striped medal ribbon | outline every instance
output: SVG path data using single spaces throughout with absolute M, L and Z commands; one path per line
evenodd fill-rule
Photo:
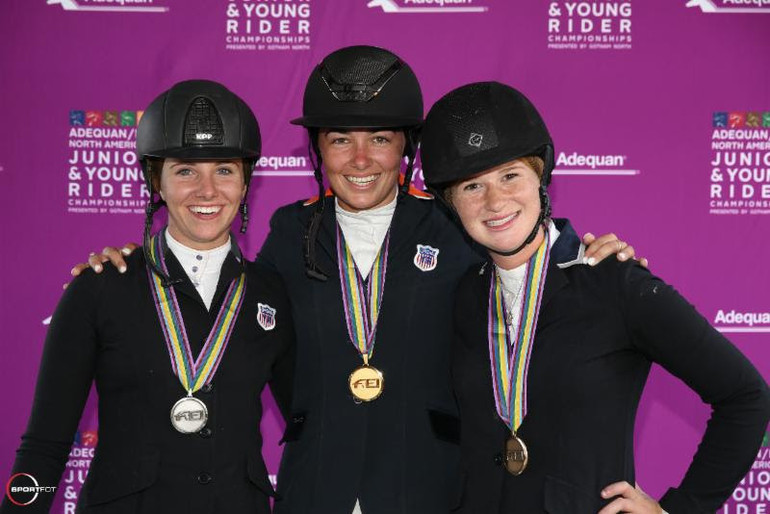
M 347 329 L 350 341 L 356 348 L 363 360 L 363 366 L 356 368 L 350 375 L 348 381 L 350 390 L 356 400 L 366 402 L 374 400 L 382 394 L 384 383 L 384 377 L 381 371 L 368 364 L 373 352 L 378 318 L 385 284 L 387 265 L 390 231 L 386 235 L 366 281 L 362 278 L 338 223 L 337 228 L 337 251 L 339 272 Z
M 221 362 L 243 302 L 246 286 L 246 277 L 245 272 L 231 282 L 212 328 L 197 358 L 193 361 L 193 355 L 174 287 L 170 286 L 164 287 L 161 279 L 148 264 L 147 269 L 156 308 L 171 361 L 172 369 L 188 394 L 174 404 L 171 411 L 171 422 L 175 429 L 183 433 L 194 433 L 204 427 L 208 418 L 208 412 L 204 403 L 191 395 L 211 381 Z M 166 248 L 164 236 L 155 234 L 150 241 L 150 257 L 168 274 L 164 255 Z
M 528 454 L 526 446 L 516 433 L 527 412 L 527 376 L 549 259 L 550 242 L 548 230 L 546 228 L 544 241 L 526 264 L 518 327 L 509 327 L 506 322 L 507 314 L 502 283 L 495 266 L 492 267 L 489 296 L 488 335 L 492 382 L 496 407 L 499 416 L 512 431 L 506 442 L 503 461 L 507 470 L 512 474 L 517 475 L 524 471 L 528 460 Z

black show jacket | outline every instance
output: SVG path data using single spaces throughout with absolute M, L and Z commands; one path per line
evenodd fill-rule
M 595 514 L 606 502 L 600 498 L 601 488 L 619 480 L 635 484 L 633 438 L 636 409 L 652 363 L 656 362 L 688 384 L 714 410 L 698 450 L 680 486 L 669 489 L 659 503 L 671 514 L 715 512 L 723 503 L 752 464 L 770 416 L 770 399 L 765 381 L 744 356 L 671 287 L 635 263 L 607 259 L 596 266 L 576 265 L 561 270 L 556 264 L 574 260 L 580 243 L 570 225 L 562 226 L 551 255 L 530 364 L 528 382 L 528 411 L 518 433 L 529 448 L 529 467 L 519 476 L 511 475 L 498 463 L 509 431 L 496 412 L 492 388 L 487 331 L 487 316 L 491 264 L 471 267 L 458 289 L 455 312 L 456 336 L 453 352 L 453 380 L 460 408 L 463 487 L 458 513 L 524 513 Z
M 337 262 L 334 197 L 327 197 L 317 247 L 318 263 L 329 277 L 325 282 L 307 277 L 303 257 L 303 237 L 315 205 L 293 204 L 277 210 L 271 221 L 271 231 L 256 262 L 278 271 L 288 288 L 297 338 L 297 359 L 292 412 L 284 439 L 285 447 L 278 479 L 279 497 L 274 510 L 280 514 L 350 514 L 358 497 L 364 514 L 446 514 L 456 487 L 459 459 L 457 410 L 450 379 L 451 319 L 453 293 L 468 265 L 481 260 L 466 243 L 461 233 L 435 201 L 407 195 L 400 197 L 392 220 L 387 275 L 371 365 L 384 372 L 384 393 L 371 403 L 356 404 L 348 388 L 348 376 L 363 362 L 347 333 Z M 414 263 L 418 243 L 439 250 L 435 269 L 423 271 Z
M 100 277 L 88 270 L 69 285 L 54 314 L 47 335 L 31 416 L 13 470 L 33 474 L 41 485 L 56 485 L 63 471 L 86 398 L 94 381 L 98 395 L 98 445 L 77 505 L 80 513 L 269 513 L 268 497 L 274 495 L 261 454 L 260 420 L 262 412 L 260 393 L 268 381 L 280 405 L 289 403 L 293 365 L 293 327 L 287 300 L 280 278 L 249 263 L 245 297 L 222 361 L 211 383 L 194 394 L 206 404 L 210 418 L 199 433 L 181 434 L 170 425 L 170 408 L 186 394 L 172 368 L 154 302 L 141 249 L 128 258 L 128 270 L 123 275 L 108 265 Z M 193 353 L 196 357 L 213 324 L 230 281 L 241 273 L 240 257 L 231 252 L 225 260 L 210 312 L 171 252 L 166 252 L 170 275 L 183 279 L 175 288 Z M 54 495 L 44 493 L 28 507 L 16 507 L 5 499 L 0 512 L 47 513 Z M 274 329 L 265 331 L 257 322 L 258 302 L 276 308 Z

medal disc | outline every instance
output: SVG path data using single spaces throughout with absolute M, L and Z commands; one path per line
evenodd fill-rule
M 207 406 L 200 400 L 191 396 L 186 396 L 175 403 L 171 410 L 170 417 L 172 426 L 178 431 L 185 434 L 198 432 L 205 426 L 208 418 Z
M 371 366 L 365 365 L 354 370 L 349 377 L 349 387 L 351 392 L 356 399 L 367 402 L 374 400 L 379 397 L 382 393 L 384 385 L 384 376 L 379 370 Z
M 528 462 L 528 453 L 527 448 L 523 441 L 517 436 L 512 434 L 506 441 L 505 448 L 504 459 L 506 470 L 513 475 L 518 476 L 525 470 Z

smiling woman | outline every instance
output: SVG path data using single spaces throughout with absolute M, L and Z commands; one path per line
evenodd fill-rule
M 326 174 L 331 188 L 337 197 L 340 207 L 351 212 L 381 207 L 394 199 L 397 192 L 398 176 L 405 144 L 405 136 L 403 131 L 380 130 L 360 130 L 322 129 L 318 137 L 318 144 L 324 159 Z
M 538 174 L 524 159 L 517 159 L 492 168 L 488 171 L 456 184 L 448 190 L 448 196 L 464 224 L 465 229 L 473 239 L 487 248 L 500 252 L 504 252 L 521 244 L 537 222 L 541 211 L 538 190 L 542 173 Z M 527 260 L 518 253 L 510 256 L 501 255 L 512 269 Z M 543 234 L 539 233 L 532 242 L 537 246 L 542 242 Z M 530 162 L 536 160 L 542 163 L 539 158 L 529 158 Z
M 35 404 L 14 465 L 15 473 L 27 473 L 44 484 L 58 484 L 92 382 L 98 392 L 99 443 L 77 506 L 80 513 L 224 512 L 269 514 L 269 497 L 274 495 L 260 451 L 261 392 L 268 380 L 280 407 L 285 410 L 289 401 L 293 362 L 293 334 L 288 302 L 280 278 L 245 261 L 229 230 L 239 212 L 243 215 L 242 231 L 247 221 L 245 202 L 251 170 L 261 151 L 259 128 L 251 109 L 238 97 L 218 83 L 198 80 L 181 82 L 162 94 L 146 109 L 137 131 L 137 153 L 150 195 L 145 226 L 145 247 L 128 259 L 129 268 L 118 274 L 112 267 L 99 277 L 89 272 L 72 281 L 51 320 L 35 394 Z M 26 514 L 48 512 L 54 495 L 42 494 L 23 509 Z M 150 233 L 154 211 L 166 205 L 169 226 L 155 234 Z M 2 513 L 15 511 L 18 504 L 7 501 L 0 508 Z M 204 487 L 214 481 L 220 486 Z
M 244 178 L 244 166 L 242 160 L 230 160 L 222 162 L 192 161 L 185 161 L 170 158 L 163 161 L 158 188 L 160 196 L 166 204 L 168 215 L 168 230 L 170 235 L 183 244 L 196 249 L 206 250 L 220 246 L 227 242 L 231 225 L 246 194 L 247 188 Z
M 488 251 L 487 263 L 471 267 L 456 290 L 452 374 L 461 417 L 460 447 L 463 478 L 456 512 L 597 513 L 661 514 L 663 508 L 677 514 L 715 512 L 748 470 L 761 441 L 770 413 L 770 394 L 764 379 L 739 351 L 707 322 L 674 289 L 633 262 L 605 261 L 594 267 L 582 265 L 583 248 L 568 221 L 551 219 L 547 188 L 554 165 L 553 141 L 539 113 L 523 94 L 504 84 L 490 82 L 465 85 L 447 94 L 430 109 L 423 131 L 422 163 L 426 183 L 454 210 L 467 234 Z M 636 410 L 653 361 L 680 378 L 713 407 L 713 415 L 682 484 L 668 490 L 658 503 L 635 486 L 633 440 Z

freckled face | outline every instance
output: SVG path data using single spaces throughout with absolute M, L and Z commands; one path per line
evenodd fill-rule
M 488 248 L 501 251 L 508 251 L 517 247 L 523 243 L 532 230 L 540 214 L 539 181 L 538 174 L 522 160 L 517 159 L 495 167 L 453 186 L 450 191 L 451 201 L 459 216 L 465 229 L 474 240 Z
M 325 169 L 330 185 L 342 208 L 352 212 L 380 207 L 392 201 L 397 191 L 399 172 L 405 144 L 404 132 L 387 130 L 344 130 L 322 129 L 319 134 L 318 141 Z
M 239 206 L 246 193 L 243 164 L 240 159 L 214 162 L 210 161 L 183 161 L 175 159 L 166 159 L 163 165 L 160 182 L 160 195 L 166 203 L 168 211 L 168 228 L 171 236 L 181 243 L 192 248 L 204 250 L 218 247 L 226 243 L 232 223 L 238 212 Z

